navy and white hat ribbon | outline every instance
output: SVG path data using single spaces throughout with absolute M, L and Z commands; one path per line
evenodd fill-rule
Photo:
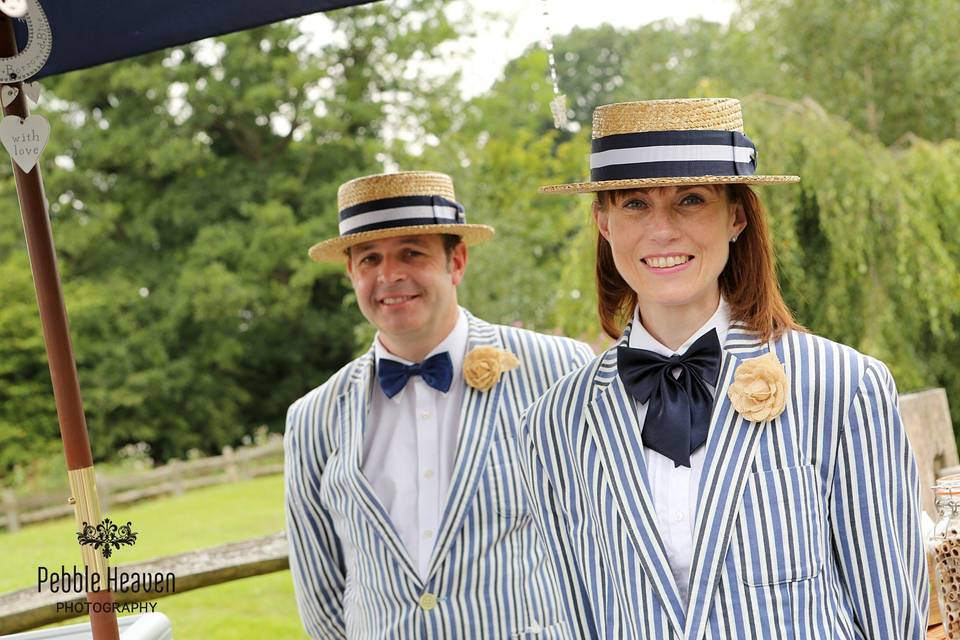
M 738 131 L 686 130 L 682 131 L 655 131 L 609 135 L 594 139 L 590 157 L 591 181 L 656 178 L 671 178 L 705 176 L 751 176 L 756 170 L 756 147 L 750 139 Z
M 369 231 L 399 227 L 441 224 L 465 224 L 464 207 L 458 203 L 445 197 L 434 195 L 414 195 L 393 197 L 363 202 L 341 210 L 339 214 L 339 234 L 343 236 Z

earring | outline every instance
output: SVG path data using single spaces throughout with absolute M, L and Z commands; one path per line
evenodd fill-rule
M 738 236 L 733 236 L 735 237 L 731 238 L 730 243 L 735 243 L 737 240 Z

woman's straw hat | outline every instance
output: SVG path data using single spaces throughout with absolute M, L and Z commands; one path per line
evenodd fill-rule
M 374 240 L 399 236 L 429 234 L 451 234 L 460 236 L 465 244 L 472 245 L 488 240 L 494 235 L 494 229 L 486 225 L 466 224 L 463 207 L 455 200 L 452 178 L 442 173 L 416 171 L 372 175 L 355 179 L 342 184 L 338 189 L 339 236 L 316 244 L 308 250 L 310 257 L 318 261 L 343 261 L 347 247 Z
M 593 114 L 591 165 L 591 181 L 540 187 L 542 193 L 577 193 L 632 188 L 677 185 L 733 183 L 752 184 L 781 184 L 799 182 L 799 176 L 756 175 L 756 147 L 744 134 L 741 107 L 738 100 L 726 98 L 678 99 L 616 103 L 598 107 Z

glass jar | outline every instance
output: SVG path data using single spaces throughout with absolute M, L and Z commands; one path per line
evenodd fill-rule
M 930 538 L 933 556 L 937 598 L 945 636 L 949 640 L 960 640 L 960 476 L 941 478 L 933 488 L 938 519 Z

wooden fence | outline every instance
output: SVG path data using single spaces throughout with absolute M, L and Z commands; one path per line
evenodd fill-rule
M 221 455 L 187 461 L 173 460 L 166 465 L 138 473 L 121 476 L 96 476 L 102 512 L 117 505 L 124 505 L 163 495 L 179 495 L 188 490 L 263 476 L 283 473 L 282 438 L 276 437 L 264 444 L 236 449 L 225 447 Z M 18 497 L 11 489 L 4 490 L 0 502 L 0 525 L 12 532 L 27 524 L 73 515 L 75 508 L 67 503 L 69 489 L 65 487 L 62 491 Z

